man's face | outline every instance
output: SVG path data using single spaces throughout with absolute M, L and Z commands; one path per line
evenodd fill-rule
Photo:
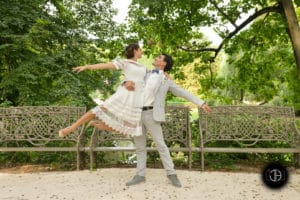
M 165 57 L 164 55 L 160 55 L 158 56 L 154 59 L 154 60 L 152 64 L 157 68 L 161 69 L 162 70 L 165 68 L 166 64 L 165 60 L 164 62 Z

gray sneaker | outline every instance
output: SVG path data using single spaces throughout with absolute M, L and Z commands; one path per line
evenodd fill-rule
M 171 182 L 173 186 L 177 187 L 181 187 L 182 186 L 176 174 L 170 174 L 172 175 L 167 175 L 168 178 Z
M 125 184 L 127 185 L 125 186 L 129 186 L 138 184 L 142 182 L 145 182 L 145 177 L 143 176 L 136 175 L 131 179 L 133 180 L 131 180 Z

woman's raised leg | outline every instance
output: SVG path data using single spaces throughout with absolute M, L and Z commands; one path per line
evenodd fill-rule
M 63 137 L 69 134 L 74 131 L 80 126 L 85 123 L 90 121 L 94 119 L 96 115 L 90 111 L 86 113 L 74 123 L 70 126 L 60 130 L 59 133 L 59 137 Z
M 100 120 L 93 120 L 89 122 L 88 126 L 92 125 L 93 126 L 98 129 L 108 131 L 114 131 L 114 129 L 113 129 Z

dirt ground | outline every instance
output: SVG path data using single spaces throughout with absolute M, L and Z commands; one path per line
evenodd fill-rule
M 206 171 L 202 172 L 197 170 L 177 170 L 178 177 L 181 181 L 183 186 L 180 188 L 173 187 L 169 182 L 163 169 L 159 169 L 147 168 L 146 182 L 141 184 L 129 187 L 125 186 L 126 182 L 131 179 L 135 172 L 135 168 L 102 168 L 92 171 L 87 170 L 79 171 L 56 171 L 47 166 L 29 165 L 19 167 L 0 169 L 0 200 L 49 200 L 55 199 L 68 200 L 95 200 L 102 199 L 106 200 L 117 199 L 119 200 L 134 199 L 140 200 L 145 199 L 159 199 L 163 200 L 170 199 L 180 199 L 199 200 L 203 199 L 238 200 L 251 200 L 255 199 L 260 200 L 266 199 L 267 200 L 298 200 L 300 196 L 300 173 L 299 169 L 289 169 L 290 178 L 287 185 L 283 188 L 279 190 L 271 190 L 264 185 L 261 179 L 261 175 L 254 167 L 247 170 L 239 171 Z

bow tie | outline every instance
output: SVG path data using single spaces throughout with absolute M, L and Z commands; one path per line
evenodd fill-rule
M 159 74 L 159 70 L 158 69 L 154 69 L 153 71 L 152 69 L 152 73 L 156 73 Z

